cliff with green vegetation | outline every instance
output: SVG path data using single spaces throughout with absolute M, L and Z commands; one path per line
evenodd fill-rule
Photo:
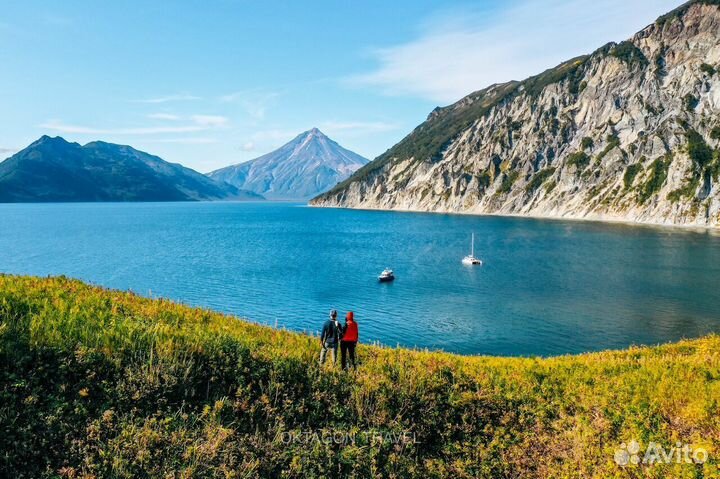
M 575 58 L 532 78 L 491 86 L 469 95 L 452 105 L 434 110 L 425 121 L 399 143 L 328 192 L 312 200 L 311 204 L 322 206 L 618 220 L 668 224 L 719 226 L 720 218 L 720 3 L 716 0 L 694 0 L 660 18 L 625 42 L 608 44 L 591 54 Z
M 0 276 L 0 478 L 132 478 L 136 477 L 315 478 L 338 477 L 375 478 L 501 478 L 718 477 L 718 446 L 720 442 L 720 338 L 713 336 L 669 345 L 553 358 L 496 358 L 360 346 L 360 367 L 355 374 L 317 366 L 318 339 L 261 326 L 205 310 L 98 288 L 71 279 Z M 709 451 L 705 464 L 674 463 L 620 467 L 614 460 L 616 449 L 634 439 L 644 445 L 652 441 L 672 448 L 678 441 Z

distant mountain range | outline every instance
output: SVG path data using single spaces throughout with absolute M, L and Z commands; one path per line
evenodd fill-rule
M 213 179 L 226 182 L 239 188 L 249 190 L 273 200 L 302 200 L 311 198 L 331 188 L 348 177 L 359 168 L 368 163 L 367 159 L 344 148 L 317 129 L 314 128 L 299 135 L 291 141 L 278 149 L 250 161 L 216 170 L 207 175 Z
M 95 141 L 82 146 L 76 143 L 70 143 L 60 137 L 43 136 L 26 148 L 0 163 L 0 202 L 22 202 L 137 201 L 253 200 L 263 199 L 261 195 L 240 189 L 228 184 L 216 181 L 191 169 L 165 161 L 160 158 L 127 146 Z

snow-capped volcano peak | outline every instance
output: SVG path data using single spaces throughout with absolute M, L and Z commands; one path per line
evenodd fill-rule
M 260 192 L 270 199 L 309 199 L 327 190 L 350 175 L 369 161 L 363 157 L 344 148 L 328 137 L 317 128 L 313 128 L 298 135 L 291 141 L 274 151 L 253 160 L 211 172 L 209 176 L 217 180 L 224 181 L 233 185 L 243 185 L 243 189 Z
M 297 138 L 291 142 L 299 142 L 298 149 L 300 149 L 304 147 L 313 141 L 318 141 L 322 142 L 330 139 L 325 135 L 317 128 L 314 127 L 310 130 L 304 132 L 296 137 Z

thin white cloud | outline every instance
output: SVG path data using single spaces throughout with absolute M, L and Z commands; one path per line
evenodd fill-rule
M 578 55 L 590 52 L 610 41 L 622 41 L 652 22 L 660 15 L 676 7 L 680 0 L 521 0 L 492 13 L 475 11 L 453 12 L 443 15 L 441 22 L 425 26 L 425 32 L 413 41 L 372 51 L 379 65 L 375 70 L 349 79 L 350 84 L 375 87 L 387 94 L 417 96 L 446 104 L 494 83 L 523 79 Z
M 148 118 L 156 120 L 169 121 L 178 121 L 182 119 L 180 116 L 172 114 L 166 113 L 154 113 L 147 115 Z
M 345 121 L 329 120 L 314 124 L 303 125 L 293 129 L 281 128 L 271 128 L 249 132 L 243 139 L 244 143 L 238 148 L 241 152 L 248 153 L 256 151 L 265 152 L 271 151 L 292 140 L 304 131 L 316 126 L 327 135 L 344 145 L 347 140 L 364 138 L 369 135 L 398 130 L 403 128 L 401 124 L 379 121 Z
M 176 94 L 174 95 L 170 95 L 158 97 L 142 99 L 132 100 L 133 102 L 138 103 L 156 104 L 172 102 L 181 101 L 190 101 L 199 100 L 202 98 L 197 96 L 188 94 Z
M 40 128 L 68 134 L 107 135 L 146 135 L 176 133 L 188 133 L 204 131 L 225 127 L 229 123 L 229 119 L 225 117 L 216 115 L 193 115 L 189 117 L 189 124 L 166 126 L 134 127 L 112 128 L 102 128 L 80 125 L 68 124 L 58 120 L 50 120 L 39 125 Z
M 246 94 L 245 92 L 234 92 L 224 95 L 220 96 L 219 99 L 222 102 L 234 102 L 239 100 L 243 98 Z
M 99 128 L 80 125 L 67 124 L 59 121 L 51 120 L 40 125 L 38 127 L 62 133 L 77 134 L 100 135 L 145 135 L 175 133 L 188 133 L 208 130 L 209 126 L 196 125 L 188 125 L 168 127 L 150 127 L 128 128 Z
M 300 134 L 303 130 L 275 129 L 258 130 L 252 134 L 249 141 L 253 141 L 255 143 L 270 142 L 281 141 L 285 142 L 289 141 L 296 136 Z
M 217 115 L 198 114 L 187 116 L 183 116 L 167 113 L 154 113 L 147 115 L 147 118 L 155 120 L 176 122 L 179 121 L 188 121 L 204 127 L 222 127 L 227 125 L 230 121 L 228 117 Z
M 151 139 L 143 139 L 142 141 L 149 143 L 157 143 L 180 144 L 214 144 L 219 142 L 217 138 L 199 137 L 181 137 L 177 138 L 173 138 Z
M 300 134 L 303 130 L 302 128 L 294 129 L 290 129 L 268 128 L 270 129 L 258 130 L 253 132 L 249 132 L 241 139 L 243 143 L 239 146 L 239 150 L 244 153 L 250 153 L 256 151 L 270 151 L 288 142 Z
M 319 128 L 328 134 L 337 133 L 350 133 L 363 134 L 379 132 L 393 131 L 399 129 L 400 125 L 396 123 L 382 122 L 374 122 L 352 121 L 348 122 L 336 121 L 328 121 L 322 123 Z
M 333 120 L 321 122 L 315 125 L 322 131 L 329 136 L 340 135 L 345 138 L 365 135 L 375 133 L 393 131 L 402 128 L 400 124 L 377 121 L 337 121 Z M 309 130 L 312 125 L 307 125 L 294 129 L 271 129 L 259 130 L 249 135 L 245 145 L 252 145 L 253 150 L 259 147 L 265 148 L 271 145 L 277 145 L 285 143 L 291 140 L 304 131 Z M 241 148 L 244 151 L 253 151 L 251 149 Z
M 271 106 L 275 99 L 284 94 L 279 91 L 267 91 L 259 89 L 249 90 L 239 91 L 220 96 L 219 100 L 224 103 L 234 103 L 240 105 L 247 114 L 254 119 L 260 120 L 264 118 L 269 107 Z
M 16 153 L 18 150 L 14 148 L 8 148 L 0 147 L 0 155 L 10 155 Z
M 191 120 L 198 125 L 209 127 L 221 127 L 226 125 L 229 123 L 229 119 L 227 117 L 216 115 L 191 115 Z

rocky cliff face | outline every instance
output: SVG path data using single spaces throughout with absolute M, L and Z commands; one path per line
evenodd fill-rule
M 651 223 L 716 226 L 720 225 L 720 158 L 720 31 L 720 8 L 717 0 L 693 1 L 662 17 L 626 42 L 608 44 L 590 55 L 580 57 L 524 81 L 496 85 L 472 94 L 453 105 L 434 110 L 425 122 L 394 147 L 329 192 L 312 200 L 313 205 L 486 214 L 503 214 L 632 221 Z

